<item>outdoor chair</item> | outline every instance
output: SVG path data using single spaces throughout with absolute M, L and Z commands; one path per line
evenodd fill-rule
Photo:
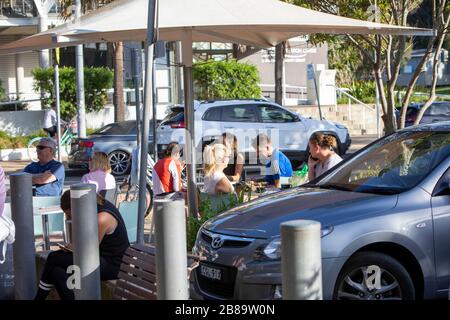
M 138 200 L 132 201 L 124 201 L 120 203 L 119 208 L 120 213 L 124 221 L 126 227 L 127 233 L 130 243 L 137 242 L 137 234 L 138 212 Z
M 47 214 L 48 220 L 48 236 L 56 234 L 65 234 L 65 229 L 64 214 L 62 209 L 60 213 L 52 214 Z M 60 205 L 60 196 L 44 196 L 40 197 L 34 196 L 33 199 L 33 211 L 48 207 L 55 207 Z M 34 229 L 35 237 L 44 235 L 41 215 L 33 215 L 34 223 Z M 38 246 L 43 245 L 43 243 L 39 243 L 35 245 Z

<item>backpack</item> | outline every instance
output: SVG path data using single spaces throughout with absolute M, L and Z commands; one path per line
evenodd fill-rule
M 13 221 L 9 218 L 4 215 L 0 215 L 0 249 L 1 253 L 0 258 L 0 264 L 4 264 L 6 257 L 6 252 L 7 246 L 8 244 L 12 244 L 15 240 L 15 226 Z

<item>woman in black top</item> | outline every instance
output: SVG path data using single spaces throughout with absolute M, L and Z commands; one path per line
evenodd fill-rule
M 236 136 L 230 133 L 222 133 L 222 142 L 226 147 L 230 148 L 231 152 L 230 160 L 228 165 L 223 171 L 227 177 L 231 182 L 238 182 L 241 178 L 244 162 L 244 156 L 238 152 L 237 144 L 237 140 Z
M 118 275 L 123 254 L 130 245 L 127 234 L 125 224 L 117 208 L 111 203 L 107 201 L 102 197 L 97 195 L 98 226 L 100 263 L 100 272 L 101 280 L 109 280 L 116 279 Z M 60 250 L 49 253 L 40 282 L 38 292 L 34 300 L 45 300 L 51 290 L 55 288 L 62 300 L 74 300 L 74 292 L 67 287 L 67 280 L 70 275 L 66 272 L 68 267 L 73 265 L 73 255 L 71 251 L 67 250 Z M 70 190 L 68 190 L 61 196 L 61 207 L 66 215 L 67 219 L 71 219 L 70 196 Z

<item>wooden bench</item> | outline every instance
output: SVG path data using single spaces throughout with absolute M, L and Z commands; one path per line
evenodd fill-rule
M 112 298 L 116 300 L 157 300 L 156 283 L 156 260 L 155 256 L 156 252 L 155 247 L 143 245 L 133 244 L 126 251 L 123 257 L 118 278 L 115 283 L 115 286 Z
M 115 282 L 112 297 L 115 300 L 157 300 L 156 269 L 156 250 L 154 246 L 133 244 L 126 251 L 123 257 L 118 278 Z M 200 261 L 206 260 L 206 258 L 191 254 L 186 255 L 192 263 L 187 267 L 188 273 L 188 278 L 193 270 L 199 265 Z
M 154 246 L 146 245 L 132 244 L 126 251 L 122 259 L 118 279 L 107 281 L 102 281 L 102 299 L 107 300 L 111 299 L 116 300 L 157 300 L 156 270 L 156 250 Z M 187 258 L 191 260 L 191 265 L 187 266 L 189 278 L 191 272 L 198 266 L 200 261 L 204 260 L 207 258 L 189 254 Z M 49 251 L 37 254 L 38 278 L 39 280 Z M 49 297 L 50 301 L 59 299 L 55 289 Z

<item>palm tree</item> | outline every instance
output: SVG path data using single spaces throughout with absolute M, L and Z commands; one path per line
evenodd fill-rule
M 115 109 L 115 121 L 121 121 L 125 120 L 125 108 L 123 90 L 124 89 L 123 74 L 124 65 L 123 62 L 123 42 L 115 42 L 107 47 L 113 49 L 114 57 L 113 68 L 114 66 L 114 90 L 113 101 Z M 82 12 L 87 13 L 116 0 L 81 0 Z M 69 18 L 72 14 L 72 7 L 74 4 L 74 0 L 58 0 L 61 8 L 61 16 L 65 19 Z

